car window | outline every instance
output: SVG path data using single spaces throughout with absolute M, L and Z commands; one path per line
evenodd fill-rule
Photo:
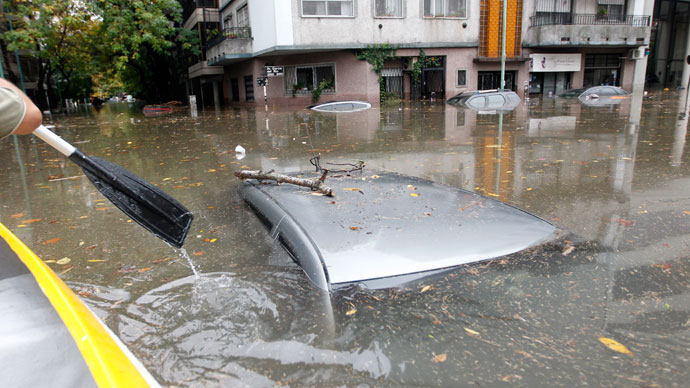
M 598 88 L 599 91 L 595 93 L 601 96 L 613 96 L 617 94 L 614 88 Z
M 591 88 L 584 91 L 581 96 L 587 96 L 592 94 L 596 94 L 599 95 L 600 93 L 600 89 L 602 88 L 595 87 L 593 88 Z
M 628 92 L 623 89 L 620 88 L 616 88 L 616 91 L 618 95 L 628 95 Z
M 483 96 L 478 96 L 470 99 L 467 103 L 467 105 L 471 107 L 476 109 L 480 109 L 484 108 L 485 104 L 485 97 Z
M 491 95 L 487 97 L 488 101 L 487 106 L 491 108 L 498 108 L 502 107 L 505 103 L 505 99 L 503 96 L 499 95 Z

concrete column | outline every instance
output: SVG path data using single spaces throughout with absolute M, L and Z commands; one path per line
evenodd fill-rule
M 642 58 L 636 61 L 634 70 L 632 90 L 633 94 L 640 93 L 644 91 L 648 58 L 644 53 L 648 46 L 644 46 L 637 48 L 640 52 Z M 650 25 L 652 24 L 652 20 L 654 4 L 654 0 L 634 0 L 633 7 L 633 15 L 646 16 L 650 16 Z
M 221 105 L 220 102 L 219 88 L 218 81 L 213 79 L 212 83 L 214 100 L 214 105 L 216 109 L 219 109 Z

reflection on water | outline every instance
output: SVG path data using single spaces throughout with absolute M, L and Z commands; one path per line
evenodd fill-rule
M 0 219 L 45 260 L 96 310 L 164 384 L 179 386 L 378 386 L 393 385 L 448 386 L 512 384 L 522 386 L 589 384 L 611 386 L 682 386 L 688 377 L 690 262 L 690 200 L 687 194 L 690 183 L 686 147 L 688 108 L 684 95 L 659 91 L 608 106 L 591 106 L 555 98 L 531 99 L 503 117 L 434 103 L 342 114 L 244 109 L 185 111 L 151 118 L 126 104 L 108 104 L 98 112 L 77 112 L 54 117 L 58 133 L 89 154 L 120 164 L 166 191 L 196 214 L 186 245 L 187 258 L 132 223 L 94 189 L 79 168 L 36 139 L 27 136 L 0 143 L 3 162 Z M 314 169 L 308 160 L 317 153 L 325 164 L 365 161 L 367 165 L 425 178 L 477 192 L 523 208 L 573 233 L 563 241 L 483 264 L 467 266 L 405 288 L 374 291 L 352 286 L 329 296 L 315 288 L 236 195 L 234 171 L 247 168 L 284 172 Z M 634 355 L 618 354 L 601 343 L 600 336 L 622 342 Z M 233 150 L 238 144 L 246 149 L 246 157 L 238 161 Z M 63 257 L 70 257 L 69 264 L 56 264 Z

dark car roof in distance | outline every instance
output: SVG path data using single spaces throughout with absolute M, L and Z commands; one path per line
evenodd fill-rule
M 310 279 L 320 288 L 328 290 L 347 284 L 377 279 L 405 279 L 410 275 L 430 273 L 468 263 L 486 260 L 513 253 L 555 238 L 557 234 L 557 227 L 524 211 L 500 202 L 468 191 L 422 179 L 376 170 L 350 176 L 328 176 L 325 183 L 334 190 L 335 198 L 314 195 L 309 189 L 289 184 L 260 183 L 249 180 L 240 185 L 240 195 L 303 269 Z M 386 283 L 386 288 L 394 285 L 395 281 Z M 311 177 L 312 173 L 305 173 L 304 177 Z

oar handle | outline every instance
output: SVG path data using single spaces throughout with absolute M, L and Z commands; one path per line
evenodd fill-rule
M 42 124 L 37 128 L 32 133 L 41 139 L 63 154 L 68 157 L 72 155 L 75 152 L 76 148 L 67 142 L 44 126 Z

